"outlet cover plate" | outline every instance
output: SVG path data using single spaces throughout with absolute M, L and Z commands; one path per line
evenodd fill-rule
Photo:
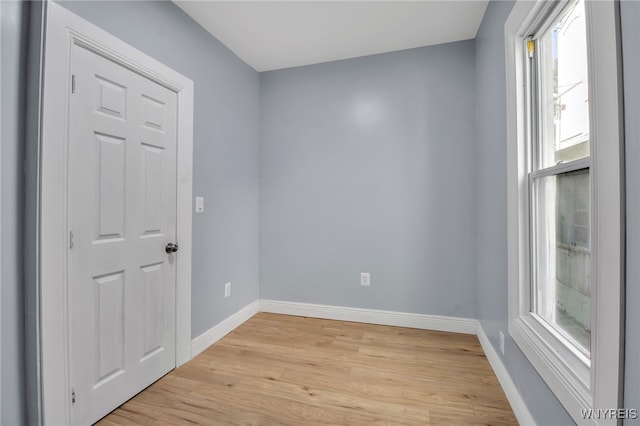
M 366 272 L 362 272 L 360 278 L 360 284 L 363 286 L 370 286 L 370 273 Z

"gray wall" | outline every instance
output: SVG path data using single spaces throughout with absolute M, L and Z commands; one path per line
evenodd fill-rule
M 504 24 L 514 3 L 498 1 L 490 3 L 476 39 L 476 67 L 477 125 L 475 153 L 478 167 L 475 185 L 477 196 L 476 214 L 477 244 L 477 314 L 483 328 L 499 354 L 499 330 L 505 334 L 505 355 L 501 357 L 518 389 L 535 419 L 540 425 L 558 425 L 573 424 L 572 420 L 507 333 L 508 310 L 507 293 L 507 229 L 506 225 L 507 207 L 506 168 L 506 100 L 504 42 Z
M 640 254 L 640 83 L 638 78 L 640 74 L 640 1 L 621 1 L 621 16 L 623 52 L 623 65 L 625 92 L 624 104 L 625 110 L 625 146 L 626 154 L 627 240 L 627 266 L 626 297 L 627 305 L 626 318 L 625 407 L 640 409 L 640 318 Z M 640 418 L 626 423 L 640 425 Z
M 474 42 L 468 41 L 270 72 L 261 74 L 260 289 L 261 298 L 332 305 L 467 317 L 475 317 L 474 208 Z M 360 272 L 371 272 L 371 287 L 360 287 Z
M 205 196 L 205 212 L 193 215 L 192 334 L 195 338 L 230 315 L 258 298 L 258 237 L 259 98 L 259 74 L 243 62 L 170 1 L 102 2 L 60 2 L 65 7 L 193 80 L 195 88 L 194 146 L 194 195 Z M 224 299 L 224 285 L 227 281 L 232 283 L 232 297 Z
M 0 250 L 2 254 L 0 266 L 0 312 L 2 316 L 0 323 L 0 375 L 1 379 L 0 398 L 0 425 L 24 424 L 26 419 L 25 406 L 24 329 L 22 256 L 23 214 L 23 189 L 22 165 L 24 153 L 24 141 L 25 131 L 24 118 L 26 87 L 25 73 L 26 61 L 25 51 L 27 40 L 27 25 L 29 6 L 28 2 L 12 1 L 1 1 L 0 5 L 1 25 L 1 62 L 2 66 L 1 81 L 1 135 L 0 146 L 1 170 L 0 205 L 1 215 L 0 230 L 2 237 Z

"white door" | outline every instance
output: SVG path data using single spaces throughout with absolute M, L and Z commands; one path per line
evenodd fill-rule
M 68 262 L 69 304 L 70 386 L 73 392 L 71 413 L 73 424 L 92 424 L 175 367 L 175 315 L 176 253 L 166 253 L 166 245 L 176 242 L 176 176 L 177 94 L 156 83 L 84 48 L 74 45 L 71 54 L 72 91 L 70 95 L 68 163 L 68 223 L 70 238 Z

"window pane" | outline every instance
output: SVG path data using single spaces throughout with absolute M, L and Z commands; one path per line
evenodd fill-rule
M 540 168 L 589 156 L 589 119 L 587 57 L 587 45 L 584 2 L 580 1 L 573 4 L 540 38 L 538 43 L 539 49 L 540 100 L 539 105 L 541 119 L 540 128 Z
M 534 236 L 536 264 L 534 311 L 549 322 L 552 326 L 574 340 L 578 346 L 588 353 L 590 349 L 590 251 L 591 244 L 589 227 L 590 211 L 589 171 L 586 169 L 537 179 L 534 186 L 535 202 Z

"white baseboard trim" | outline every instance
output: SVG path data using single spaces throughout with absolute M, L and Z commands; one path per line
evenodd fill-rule
M 535 426 L 536 424 L 534 419 L 517 389 L 500 357 L 478 321 L 477 330 L 477 335 L 484 352 L 507 398 L 520 425 L 531 426 Z
M 210 346 L 232 331 L 254 315 L 259 312 L 259 301 L 258 299 L 235 313 L 210 329 L 193 339 L 191 353 L 192 359 L 202 352 Z
M 346 321 L 424 329 L 470 334 L 477 334 L 477 320 L 473 319 L 420 314 L 356 308 L 292 302 L 269 300 L 260 300 L 260 311 L 264 312 L 293 315 Z

